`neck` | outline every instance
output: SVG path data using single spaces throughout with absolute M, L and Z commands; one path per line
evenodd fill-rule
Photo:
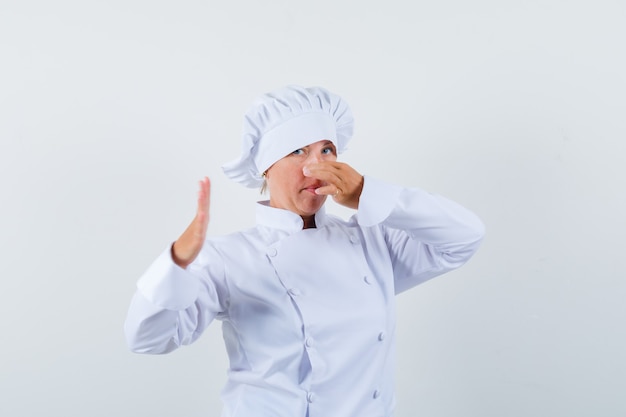
M 316 228 L 315 219 L 315 215 L 310 215 L 312 216 L 305 216 L 307 217 L 302 216 L 303 222 L 304 222 L 303 229 L 314 228 Z

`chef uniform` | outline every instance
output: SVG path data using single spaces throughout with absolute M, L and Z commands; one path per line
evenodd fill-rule
M 224 405 L 221 417 L 391 417 L 394 410 L 395 294 L 463 265 L 477 249 L 483 236 L 483 224 L 473 213 L 451 201 L 416 188 L 405 188 L 365 176 L 357 213 L 348 222 L 326 213 L 323 207 L 315 214 L 315 228 L 303 229 L 303 219 L 291 211 L 270 207 L 268 202 L 257 202 L 256 227 L 226 236 L 208 238 L 196 260 L 184 270 L 172 261 L 170 247 L 160 255 L 139 280 L 125 324 L 126 336 L 131 350 L 142 353 L 167 353 L 182 345 L 194 342 L 214 319 L 221 320 L 224 338 L 230 362 L 227 382 L 222 393 Z M 262 113 L 267 120 L 245 118 L 251 123 L 257 123 L 253 139 L 244 139 L 244 152 L 239 160 L 225 167 L 226 174 L 247 185 L 257 184 L 259 167 L 266 168 L 289 151 L 260 148 L 264 132 L 273 131 L 273 141 L 287 141 L 287 148 L 292 150 L 321 139 L 330 139 L 342 149 L 342 131 L 351 133 L 351 115 L 343 101 L 325 90 L 291 86 L 268 95 L 251 112 Z M 293 139 L 293 132 L 299 123 L 306 132 L 325 127 L 319 115 L 330 122 L 330 131 L 318 131 L 319 136 Z M 279 117 L 268 109 L 278 109 Z M 271 124 L 277 118 L 283 122 Z

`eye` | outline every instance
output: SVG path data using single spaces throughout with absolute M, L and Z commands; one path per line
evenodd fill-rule
M 296 150 L 291 153 L 293 155 L 303 155 L 305 151 L 303 151 L 305 150 L 301 148 Z
M 322 149 L 322 154 L 326 155 L 333 154 L 335 153 L 334 148 L 329 146 Z

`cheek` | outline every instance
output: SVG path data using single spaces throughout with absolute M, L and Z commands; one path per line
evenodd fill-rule
M 301 168 L 291 167 L 288 169 L 276 169 L 272 171 L 268 182 L 271 194 L 272 190 L 274 190 L 274 195 L 287 193 L 288 194 L 292 193 L 294 189 L 297 189 L 301 183 L 304 176 Z

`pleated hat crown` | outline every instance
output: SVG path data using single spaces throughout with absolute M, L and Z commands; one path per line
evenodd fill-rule
M 343 152 L 352 136 L 353 130 L 353 116 L 347 103 L 338 96 L 321 87 L 305 87 L 290 85 L 263 95 L 255 101 L 245 114 L 242 133 L 242 152 L 239 158 L 222 166 L 223 170 L 227 177 L 250 188 L 260 187 L 263 183 L 263 173 L 277 161 L 295 150 L 321 140 L 330 140 L 335 146 L 338 153 Z

